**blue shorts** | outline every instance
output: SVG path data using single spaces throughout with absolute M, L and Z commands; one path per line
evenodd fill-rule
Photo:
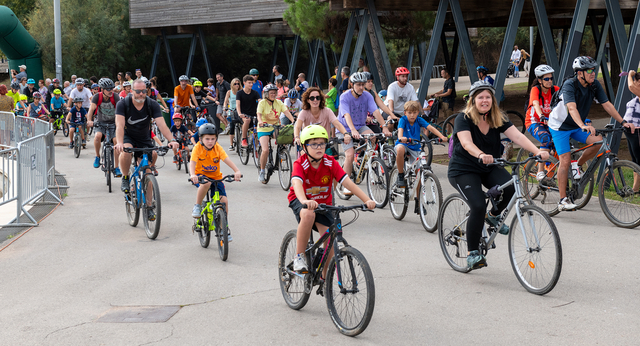
M 551 135 L 548 126 L 538 123 L 532 123 L 527 130 L 534 138 L 538 140 L 541 144 L 540 149 L 551 149 L 552 143 L 553 143 Z
M 570 138 L 572 138 L 582 143 L 586 143 L 586 141 L 589 136 L 589 132 L 583 132 L 580 128 L 572 130 L 564 131 L 557 131 L 549 128 L 550 133 L 551 133 L 556 150 L 557 154 L 560 155 L 570 152 L 571 149 Z
M 84 126 L 85 123 L 83 122 L 77 123 L 73 123 L 73 122 L 69 124 L 70 129 L 71 128 L 75 128 L 74 129 L 79 126 Z
M 225 186 L 223 182 L 219 182 L 218 181 L 217 186 L 219 193 L 219 195 L 220 197 L 225 196 L 227 196 Z M 214 190 L 211 186 L 208 192 L 211 199 L 212 198 L 213 200 Z
M 271 131 L 263 132 L 257 132 L 257 138 L 259 139 L 264 136 L 268 136 L 272 134 L 275 131 L 273 130 L 269 130 Z

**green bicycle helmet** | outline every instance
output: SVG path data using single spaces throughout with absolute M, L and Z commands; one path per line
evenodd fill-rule
M 325 128 L 319 125 L 309 125 L 304 128 L 301 132 L 300 137 L 301 142 L 303 145 L 309 140 L 317 138 L 323 138 L 328 141 L 328 136 L 327 132 Z
M 193 86 L 196 87 L 198 86 L 202 87 L 203 85 L 201 81 L 198 80 L 194 82 Z
M 259 75 L 259 71 L 257 69 L 253 68 L 249 71 L 249 74 L 253 76 L 254 75 Z

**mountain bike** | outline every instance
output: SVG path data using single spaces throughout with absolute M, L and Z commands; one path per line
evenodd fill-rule
M 436 230 L 438 213 L 442 202 L 442 189 L 438 178 L 432 171 L 430 165 L 430 158 L 433 152 L 431 148 L 432 143 L 440 144 L 440 138 L 435 138 L 428 140 L 418 140 L 409 139 L 409 144 L 414 143 L 421 143 L 421 149 L 419 157 L 413 162 L 409 164 L 410 155 L 406 152 L 404 168 L 406 184 L 404 188 L 397 186 L 398 176 L 398 170 L 395 166 L 391 171 L 389 177 L 389 187 L 388 194 L 390 209 L 393 217 L 397 220 L 402 220 L 406 214 L 410 199 L 414 197 L 415 205 L 414 212 L 419 215 L 422 224 L 425 230 L 432 233 Z
M 331 214 L 334 218 L 334 222 L 315 244 L 312 233 L 305 254 L 305 259 L 309 266 L 309 274 L 299 274 L 293 270 L 293 261 L 296 254 L 296 248 L 297 230 L 291 230 L 285 235 L 280 248 L 278 266 L 278 274 L 281 291 L 288 306 L 296 311 L 303 308 L 307 303 L 314 286 L 319 286 L 315 293 L 325 297 L 328 310 L 334 324 L 343 335 L 355 336 L 361 333 L 367 328 L 373 313 L 375 302 L 375 289 L 373 277 L 370 267 L 362 253 L 349 245 L 343 237 L 343 228 L 358 219 L 358 211 L 369 211 L 365 205 L 345 206 L 333 206 L 320 204 L 314 212 L 319 213 Z M 352 209 L 355 215 L 353 220 L 343 225 L 339 214 Z M 321 276 L 325 265 L 328 269 L 326 278 L 322 280 Z M 336 249 L 334 257 L 328 258 L 332 248 Z M 326 249 L 319 248 L 328 240 Z
M 129 153 L 134 153 L 138 152 L 143 153 L 139 163 L 137 159 L 132 160 L 133 171 L 130 174 L 130 185 L 129 192 L 125 194 L 125 205 L 129 223 L 132 227 L 136 227 L 138 223 L 141 209 L 146 234 L 149 239 L 156 239 L 160 230 L 161 220 L 161 199 L 158 183 L 150 167 L 150 162 L 149 157 L 153 151 L 166 153 L 170 148 L 166 146 L 161 147 L 143 148 L 133 148 L 125 147 L 123 151 Z
M 615 128 L 613 124 L 607 124 L 604 129 L 596 129 L 595 135 L 603 135 L 603 140 L 590 144 L 578 149 L 571 149 L 572 160 L 579 158 L 579 153 L 595 145 L 602 145 L 599 150 L 579 179 L 574 178 L 573 171 L 568 175 L 567 196 L 579 209 L 585 206 L 591 198 L 597 171 L 600 177 L 598 183 L 598 198 L 600 206 L 607 219 L 618 227 L 629 228 L 634 228 L 640 225 L 640 166 L 631 161 L 619 159 L 616 154 L 611 152 L 611 148 L 606 137 L 613 132 L 621 132 L 624 128 Z M 560 200 L 558 182 L 559 158 L 551 157 L 546 168 L 546 177 L 541 181 L 536 180 L 537 166 L 533 165 L 526 165 L 524 176 L 528 178 L 523 181 L 523 188 L 531 203 L 547 207 L 547 212 L 551 215 L 556 215 L 559 211 L 557 207 Z
M 210 242 L 211 232 L 214 231 L 218 247 L 219 255 L 222 261 L 226 261 L 228 257 L 228 222 L 226 210 L 226 205 L 220 201 L 220 196 L 217 183 L 222 182 L 234 182 L 234 175 L 228 175 L 218 180 L 209 178 L 205 176 L 198 176 L 198 184 L 211 183 L 209 192 L 206 195 L 202 205 L 202 210 L 200 218 L 194 219 L 194 223 L 191 230 L 198 233 L 200 243 L 203 248 L 207 248 Z M 191 182 L 190 178 L 188 181 Z
M 518 169 L 514 167 L 511 174 L 512 178 L 503 185 L 493 187 L 486 192 L 488 207 L 495 206 L 502 199 L 502 191 L 509 186 L 515 187 L 515 192 L 507 206 L 500 216 L 500 223 L 495 227 L 486 222 L 483 229 L 479 249 L 482 255 L 486 256 L 489 250 L 497 247 L 494 242 L 499 230 L 506 221 L 510 211 L 515 208 L 515 214 L 511 221 L 508 242 L 509 259 L 513 270 L 518 280 L 527 291 L 540 295 L 550 292 L 558 282 L 562 267 L 562 249 L 559 235 L 555 225 L 548 214 L 539 207 L 529 204 L 520 184 L 520 180 L 517 173 Z M 462 195 L 456 193 L 445 198 L 438 216 L 438 229 L 440 245 L 447 263 L 456 271 L 465 273 L 470 271 L 467 264 L 467 221 L 471 210 Z M 508 166 L 516 166 L 538 161 L 540 157 L 530 157 L 520 162 L 509 162 L 497 157 L 491 165 Z
M 102 132 L 104 136 L 102 145 L 101 156 L 101 168 L 105 175 L 109 193 L 113 192 L 112 191 L 111 176 L 114 170 L 114 154 L 113 139 L 110 134 L 115 131 L 116 127 L 115 123 L 113 124 L 106 124 L 96 123 L 96 126 L 102 127 L 103 131 Z
M 274 159 L 274 151 L 270 140 L 277 137 L 277 132 L 286 125 L 277 125 L 263 124 L 262 128 L 269 127 L 274 129 L 270 136 L 269 143 L 269 154 L 267 163 L 265 167 L 266 171 L 265 173 L 266 183 L 268 183 L 270 178 L 274 171 L 278 171 L 278 175 L 281 188 L 286 191 L 288 191 L 291 185 L 292 167 L 292 162 L 288 145 L 277 144 L 275 153 L 278 159 Z M 258 144 L 257 155 L 259 161 L 262 151 L 262 146 Z
M 57 131 L 62 130 L 64 136 L 67 137 L 69 136 L 69 129 L 68 125 L 65 120 L 64 111 L 63 109 L 55 109 L 51 111 L 51 116 L 54 120 L 52 123 L 52 127 L 54 131 L 54 137 L 57 133 Z
M 84 145 L 82 144 L 82 140 L 80 132 L 80 127 L 84 127 L 84 123 L 78 123 L 74 131 L 73 139 L 73 143 L 74 157 L 79 158 L 82 149 Z

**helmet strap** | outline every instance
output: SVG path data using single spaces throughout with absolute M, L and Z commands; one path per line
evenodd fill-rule
M 303 149 L 307 155 L 310 159 L 312 163 L 317 163 L 321 161 L 323 159 L 324 155 L 324 154 L 318 159 L 317 159 L 310 155 L 306 148 L 306 145 L 303 144 Z

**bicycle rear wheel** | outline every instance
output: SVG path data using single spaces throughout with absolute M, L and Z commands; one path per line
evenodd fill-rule
M 294 273 L 293 268 L 293 261 L 296 254 L 296 250 L 297 230 L 291 230 L 284 237 L 280 248 L 278 260 L 278 273 L 280 286 L 283 297 L 288 306 L 295 310 L 299 310 L 305 306 L 310 296 L 310 292 L 305 292 L 305 278 Z
M 252 141 L 253 140 L 251 144 L 253 147 L 252 155 L 254 164 L 255 164 L 256 168 L 260 169 L 260 158 L 262 151 L 262 149 L 260 143 L 254 138 L 256 137 L 252 137 Z
M 113 192 L 112 191 L 111 177 L 113 169 L 112 154 L 112 150 L 110 147 L 106 147 L 103 154 L 104 156 L 103 161 L 104 159 L 105 165 L 105 172 L 108 189 L 109 193 Z
M 140 208 L 139 208 L 136 194 L 135 181 L 132 177 L 130 183 L 129 192 L 126 197 L 125 205 L 128 221 L 131 227 L 136 227 L 138 223 L 140 214 Z
M 200 230 L 198 233 L 200 243 L 203 248 L 207 248 L 209 246 L 210 242 L 211 231 L 212 231 L 209 227 L 210 222 L 209 215 L 205 210 L 201 215 L 198 221 L 200 224 Z M 203 203 L 202 207 L 203 211 L 207 204 Z
M 512 268 L 518 280 L 527 291 L 540 295 L 550 292 L 558 282 L 562 267 L 562 248 L 558 232 L 549 215 L 539 207 L 531 205 L 526 205 L 521 208 L 520 213 L 522 220 L 520 225 L 516 214 L 512 219 L 509 237 L 509 255 Z
M 421 187 L 419 193 L 419 200 L 418 202 L 420 206 L 419 213 L 421 222 L 425 230 L 432 233 L 437 229 L 437 222 L 439 210 L 442 203 L 442 189 L 439 181 L 436 175 L 429 171 L 423 169 L 420 174 Z
M 146 201 L 141 201 L 143 208 L 143 219 L 147 236 L 150 239 L 156 239 L 160 230 L 161 220 L 161 200 L 159 188 L 156 178 L 153 174 L 146 174 L 144 177 L 143 185 L 146 189 L 145 196 L 150 203 L 146 203 Z M 151 196 L 148 196 L 149 192 L 151 192 Z
M 240 125 L 236 125 L 234 131 L 234 138 L 236 150 L 236 153 L 239 155 L 237 156 L 241 156 L 242 140 L 241 136 L 242 134 L 241 126 Z
M 600 205 L 606 217 L 614 224 L 619 227 L 628 228 L 634 228 L 640 225 L 640 193 L 633 188 L 640 183 L 640 166 L 631 161 L 623 160 L 619 160 L 612 163 L 612 167 L 607 167 L 601 177 L 598 188 L 598 193 Z
M 292 162 L 289 150 L 286 146 L 280 147 L 278 158 L 279 162 L 278 163 L 278 173 L 280 184 L 283 190 L 288 191 L 291 185 L 292 167 Z
M 223 208 L 217 208 L 215 214 L 216 212 L 216 230 L 217 240 L 219 255 L 222 261 L 226 261 L 228 257 L 229 244 L 228 241 L 228 225 L 227 214 Z
M 526 129 L 525 128 L 525 122 L 524 118 L 522 114 L 516 111 L 511 110 L 506 112 L 508 119 L 512 122 L 514 126 L 519 129 L 521 133 L 524 133 Z
M 545 162 L 546 177 L 541 181 L 537 181 L 538 163 L 532 160 L 526 164 L 521 181 L 521 185 L 523 188 L 523 193 L 530 204 L 538 206 L 549 215 L 553 216 L 559 213 L 558 206 L 560 199 L 557 176 L 559 168 L 559 161 L 554 157 L 549 157 L 549 160 Z
M 350 194 L 345 194 L 343 188 L 341 184 L 336 183 L 335 185 L 334 183 L 334 195 L 337 195 L 340 199 L 344 200 L 348 200 L 353 196 Z M 339 156 L 338 161 L 341 167 L 344 167 L 345 155 L 344 153 L 340 153 Z
M 442 127 L 444 132 L 443 131 L 443 135 L 447 136 L 449 139 L 452 135 L 454 130 L 455 120 L 457 116 L 457 113 L 453 115 L 449 116 L 443 123 Z
M 76 158 L 79 158 L 81 152 L 82 146 L 81 139 L 79 135 L 74 135 L 74 154 Z
M 388 201 L 388 171 L 386 166 L 380 158 L 374 157 L 370 160 L 369 170 L 366 178 L 367 182 L 367 189 L 369 197 L 375 202 L 377 208 L 384 208 Z
M 336 264 L 336 256 L 329 262 L 325 287 L 325 296 L 329 313 L 333 322 L 341 333 L 348 336 L 357 336 L 367 328 L 373 314 L 375 303 L 375 287 L 372 273 L 369 265 L 362 253 L 352 247 L 348 246 L 340 250 L 341 261 Z M 341 278 L 337 278 L 337 264 L 340 268 Z
M 466 235 L 467 221 L 470 209 L 467 203 L 460 194 L 452 194 L 445 199 L 440 210 L 438 217 L 438 230 L 440 246 L 446 261 L 456 271 L 465 273 L 470 271 L 467 264 L 467 257 L 468 249 Z
M 402 220 L 406 214 L 408 207 L 408 188 L 398 188 L 397 185 L 398 176 L 398 172 L 397 168 L 393 168 L 390 173 L 389 178 L 389 192 L 388 196 L 390 209 L 392 216 L 397 220 Z
M 188 169 L 189 163 L 189 154 L 188 149 L 183 149 L 181 153 L 181 157 L 184 162 L 185 173 L 188 175 L 189 175 L 189 167 Z
M 66 137 L 70 136 L 69 135 L 69 126 L 64 120 L 62 126 L 63 135 Z

